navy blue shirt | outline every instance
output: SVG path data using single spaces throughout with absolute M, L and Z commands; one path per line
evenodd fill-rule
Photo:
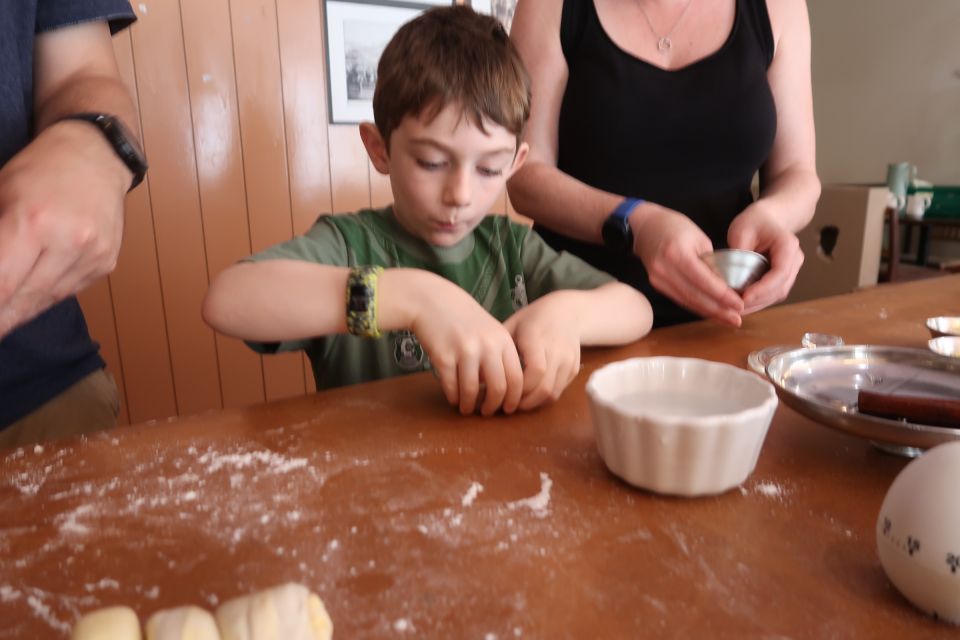
M 90 373 L 105 366 L 98 353 L 98 345 L 90 339 L 78 301 L 71 296 L 0 340 L 0 429 L 28 414 Z M 0 165 L 4 165 L 29 142 L 33 135 L 33 59 L 35 36 L 46 31 L 94 20 L 108 20 L 113 33 L 134 22 L 135 16 L 126 0 L 5 0 L 0 3 Z

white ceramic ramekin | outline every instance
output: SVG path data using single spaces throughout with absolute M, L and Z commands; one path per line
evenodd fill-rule
M 610 471 L 632 485 L 659 493 L 688 496 L 717 494 L 742 484 L 754 468 L 778 402 L 774 387 L 765 379 L 735 366 L 695 358 L 649 357 L 631 359 L 608 364 L 591 374 L 587 387 L 599 451 Z

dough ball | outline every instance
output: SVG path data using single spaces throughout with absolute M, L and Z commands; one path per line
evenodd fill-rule
M 146 640 L 220 640 L 220 636 L 214 616 L 204 609 L 194 606 L 184 606 L 155 612 L 148 620 L 146 626 Z
M 136 614 L 131 608 L 123 606 L 114 606 L 96 610 L 85 615 L 75 624 L 70 640 L 142 640 L 139 620 Z
M 328 640 L 332 638 L 333 624 L 320 598 L 300 584 L 290 583 L 238 598 L 223 603 L 215 612 L 222 640 Z

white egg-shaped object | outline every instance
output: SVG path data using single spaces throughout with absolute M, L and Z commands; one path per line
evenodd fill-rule
M 926 613 L 953 624 L 960 624 L 960 441 L 935 446 L 906 466 L 894 480 L 882 504 L 877 523 L 877 548 L 881 564 L 890 580 L 905 597 Z

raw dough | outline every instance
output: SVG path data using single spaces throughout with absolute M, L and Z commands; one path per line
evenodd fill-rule
M 75 624 L 70 640 L 142 640 L 140 625 L 137 615 L 131 608 L 123 606 L 115 606 L 96 610 L 85 615 Z
M 216 610 L 216 617 L 222 640 L 328 640 L 332 638 L 333 624 L 321 600 L 302 584 L 290 583 L 227 601 Z
M 155 612 L 148 620 L 146 626 L 146 640 L 220 640 L 220 636 L 214 616 L 204 609 L 194 606 L 184 606 Z

